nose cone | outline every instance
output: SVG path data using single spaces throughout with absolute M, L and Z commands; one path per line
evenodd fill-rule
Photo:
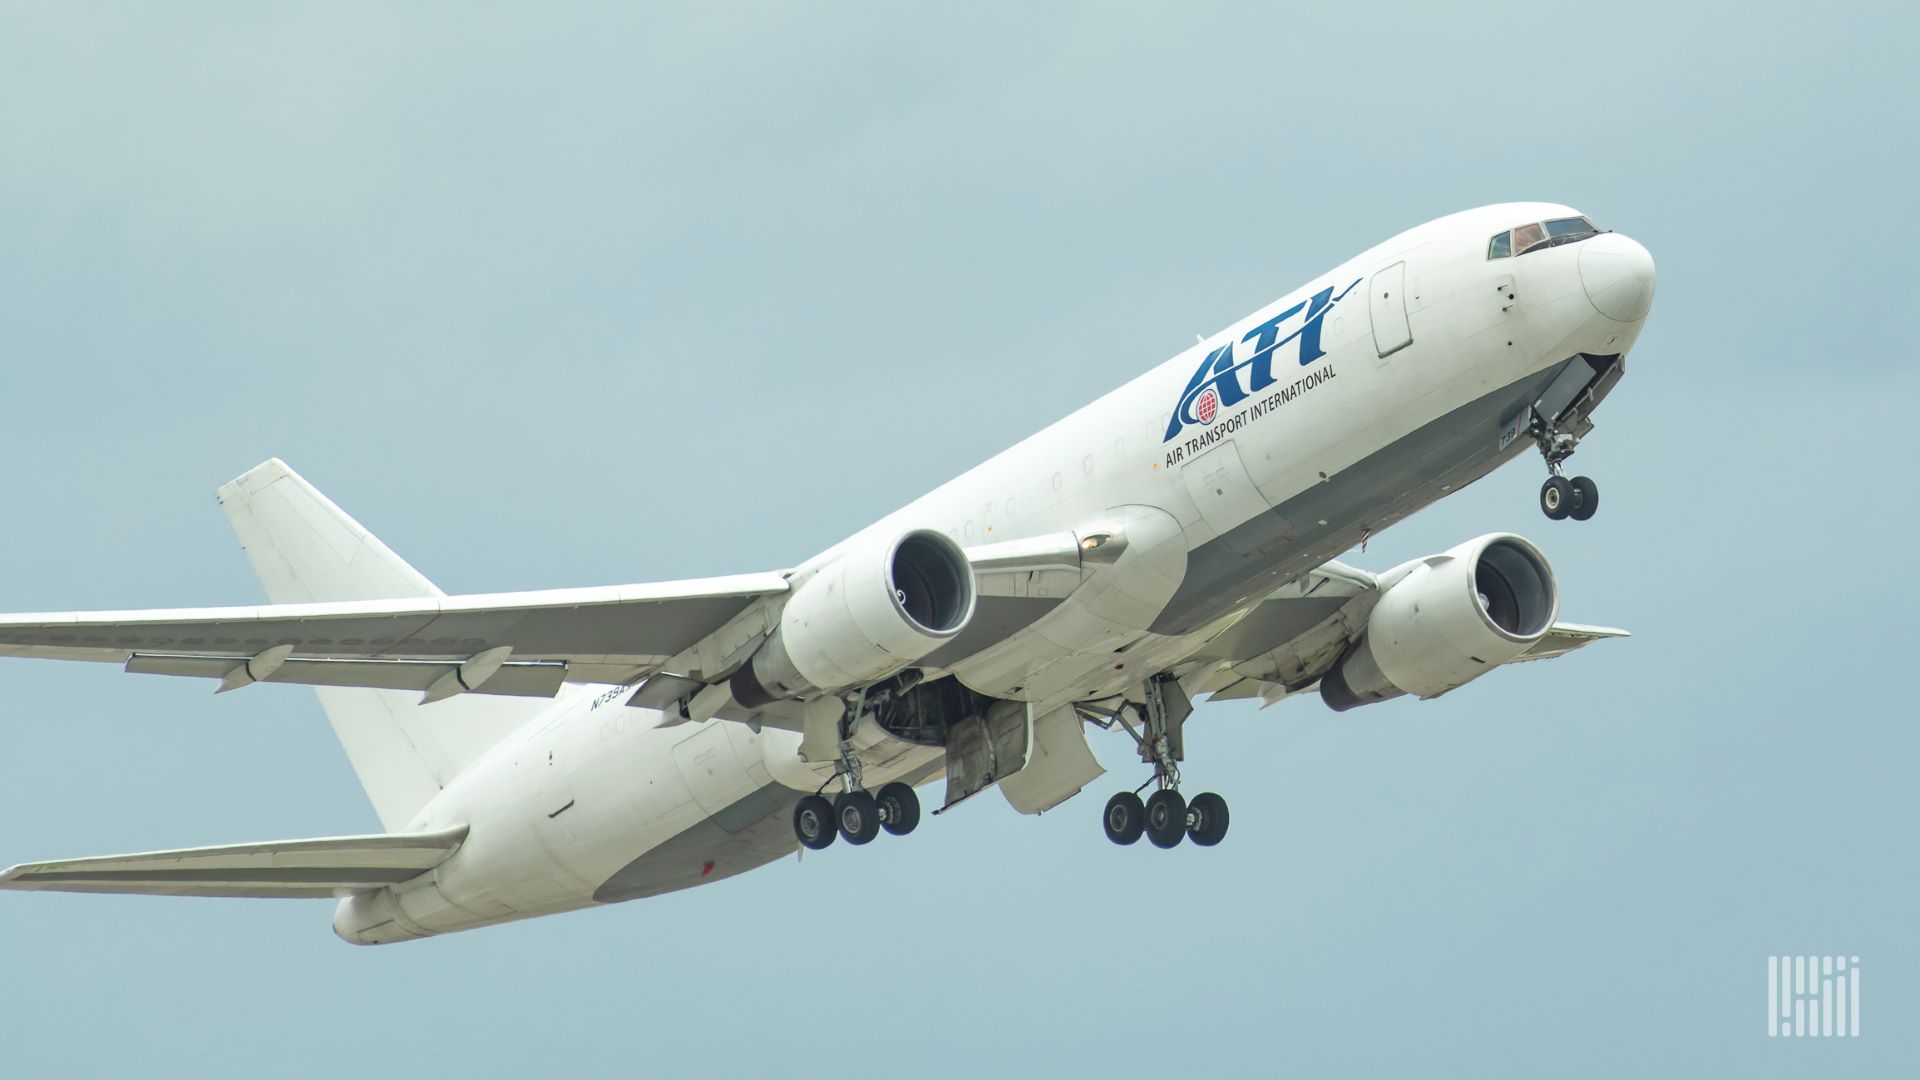
M 1655 273 L 1652 257 L 1645 247 L 1628 237 L 1617 233 L 1605 233 L 1580 244 L 1579 269 L 1584 288 L 1593 306 L 1609 319 L 1621 322 L 1635 322 L 1644 318 L 1649 311 L 1654 291 Z

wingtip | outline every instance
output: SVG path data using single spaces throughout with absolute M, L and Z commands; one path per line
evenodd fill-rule
M 1555 624 L 1554 629 L 1580 634 L 1595 638 L 1626 638 L 1634 636 L 1631 632 L 1622 628 L 1565 622 Z
M 220 486 L 216 493 L 219 500 L 224 503 L 235 493 L 245 491 L 250 493 L 285 477 L 297 475 L 283 459 L 271 457 L 247 470 Z

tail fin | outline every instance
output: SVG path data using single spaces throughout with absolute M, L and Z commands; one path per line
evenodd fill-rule
M 443 595 L 438 588 L 280 460 L 272 458 L 218 489 L 218 498 L 271 602 L 287 603 L 388 599 Z M 324 687 L 316 691 L 337 737 L 385 829 L 404 829 L 417 811 L 469 763 L 552 703 L 473 695 L 422 707 L 412 692 Z

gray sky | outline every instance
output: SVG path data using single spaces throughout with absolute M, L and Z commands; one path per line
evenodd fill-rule
M 1233 837 L 1217 850 L 1114 849 L 1094 821 L 1106 794 L 1141 778 L 1124 741 L 1096 743 L 1110 776 L 1042 820 L 982 798 L 914 834 L 638 904 L 368 951 L 334 939 L 330 904 L 0 895 L 0 1041 L 9 1070 L 130 1074 L 161 1061 L 211 1075 L 337 1076 L 349 1072 L 827 1074 L 844 1052 L 854 1073 L 971 1077 L 1187 1069 L 1212 1075 L 1884 1076 L 1920 1069 L 1920 941 L 1915 932 L 1913 649 L 1912 315 L 1913 17 L 1875 6 L 1520 4 L 1394 6 L 746 5 L 639 14 L 624 5 L 0 6 L 0 411 L 7 454 L 0 610 L 250 603 L 259 595 L 211 491 L 265 456 L 281 455 L 452 592 L 594 584 L 787 566 L 1392 232 L 1461 207 L 1519 198 L 1566 201 L 1649 245 L 1661 274 L 1652 321 L 1575 465 L 1602 481 L 1606 506 L 1585 526 L 1538 517 L 1538 462 L 1514 465 L 1349 556 L 1376 569 L 1498 527 L 1534 537 L 1562 575 L 1565 618 L 1632 627 L 1635 639 L 1496 674 L 1443 700 L 1331 714 L 1316 702 L 1205 707 L 1189 733 L 1188 783 L 1232 800 Z M 0 862 L 377 829 L 312 696 L 293 688 L 232 695 L 95 666 L 0 663 Z M 1863 959 L 1863 1038 L 1786 1044 L 1764 1036 L 1765 957 L 1839 951 Z

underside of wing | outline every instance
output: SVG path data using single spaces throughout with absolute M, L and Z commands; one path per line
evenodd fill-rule
M 260 898 L 316 898 L 337 896 L 403 882 L 446 861 L 463 841 L 469 829 L 462 826 L 437 833 L 372 835 L 282 841 L 96 857 L 16 865 L 0 873 L 0 888 L 33 891 Z
M 1339 563 L 1329 563 L 1303 578 L 1276 591 L 1199 648 L 1178 670 L 1191 693 L 1209 693 L 1211 701 L 1259 697 L 1271 704 L 1295 689 L 1306 689 L 1332 664 L 1365 627 L 1367 615 L 1378 592 L 1374 575 Z
M 1210 700 L 1260 699 L 1266 705 L 1317 686 L 1320 679 L 1361 637 L 1381 591 L 1378 577 L 1332 562 L 1295 583 L 1276 591 L 1196 650 L 1178 670 L 1184 685 L 1193 693 L 1207 693 Z M 1601 639 L 1631 636 L 1626 630 L 1555 622 L 1536 642 L 1506 664 L 1559 657 Z
M 221 678 L 225 689 L 258 681 L 434 691 L 551 696 L 563 682 L 630 683 L 738 616 L 759 597 L 784 593 L 788 582 L 776 572 L 680 582 L 515 593 L 199 609 L 33 614 L 0 617 L 0 655 L 122 663 L 135 672 Z

